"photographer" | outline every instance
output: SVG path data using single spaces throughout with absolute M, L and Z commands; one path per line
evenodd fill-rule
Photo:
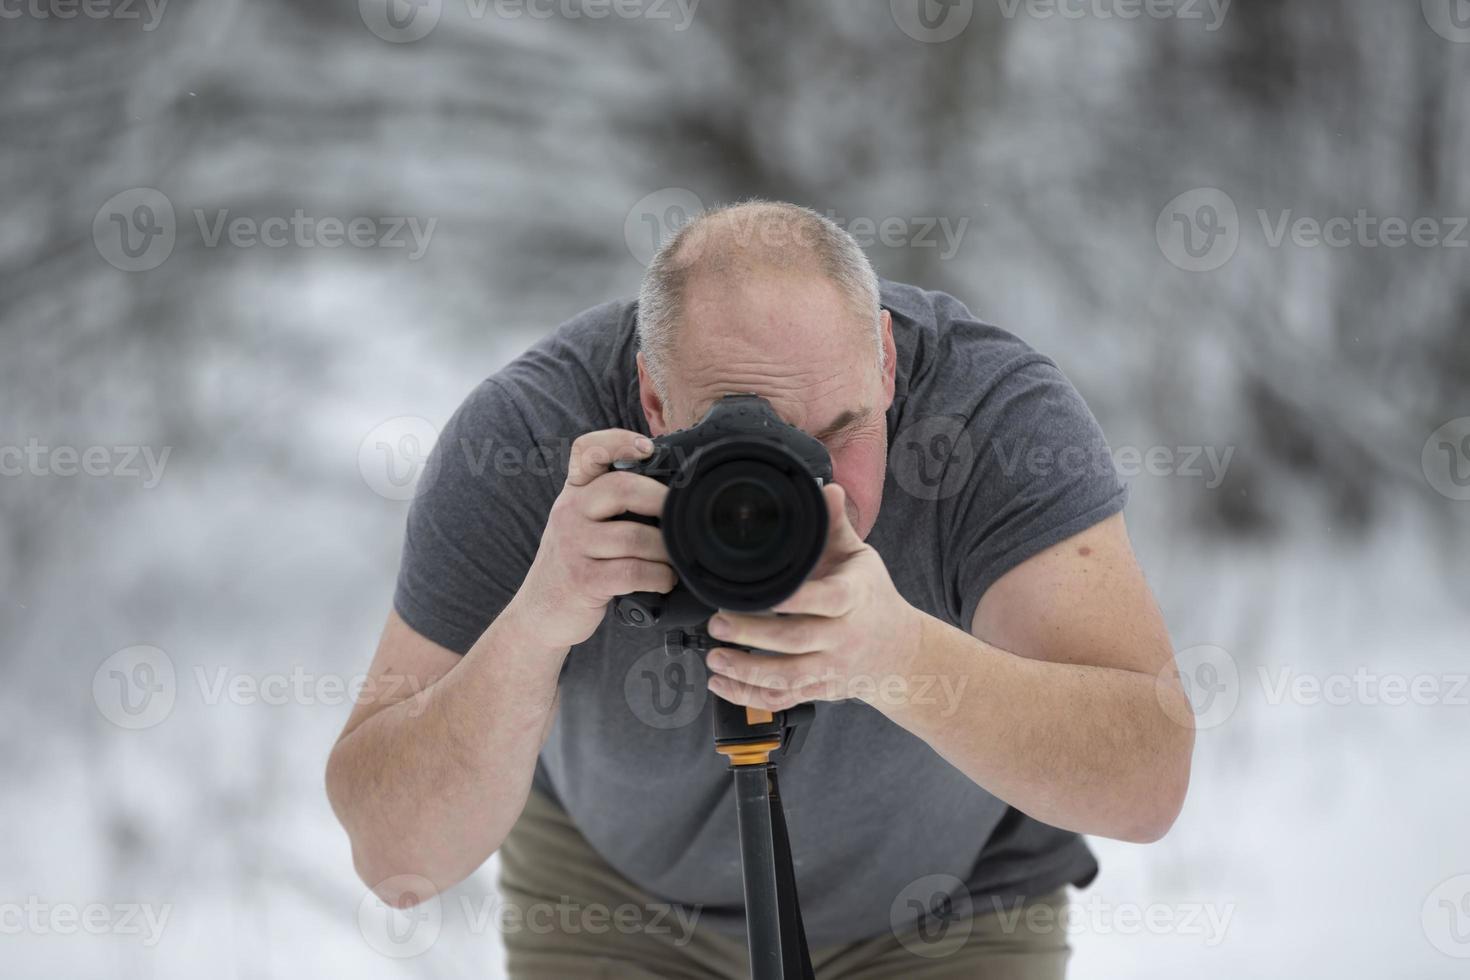
M 1107 458 L 1103 433 L 1053 362 L 944 295 L 877 280 L 857 244 L 832 222 L 797 206 L 754 202 L 702 215 L 665 244 L 650 266 L 637 304 L 606 304 L 577 317 L 476 388 L 443 431 L 410 514 L 395 603 L 371 668 L 375 695 L 357 704 L 329 760 L 327 787 L 363 880 L 396 906 L 428 897 L 394 881 L 409 876 L 441 891 L 464 879 L 499 849 L 507 901 L 696 910 L 694 929 L 507 931 L 512 977 L 746 976 L 743 899 L 730 778 L 703 722 L 660 725 L 632 692 L 630 673 L 658 640 L 607 615 L 612 598 L 635 591 L 669 592 L 676 582 L 660 531 L 624 515 L 660 516 L 669 487 L 612 463 L 648 457 L 651 437 L 694 426 L 723 395 L 753 393 L 828 448 L 833 468 L 826 547 L 810 578 L 771 614 L 720 612 L 708 625 L 715 639 L 771 653 L 716 649 L 683 696 L 778 710 L 814 700 L 820 708 L 800 753 L 782 762 L 783 788 L 805 924 L 819 976 L 1062 977 L 1069 949 L 1057 914 L 1045 930 L 997 913 L 1019 904 L 1063 908 L 1066 886 L 1089 884 L 1098 868 L 1080 833 L 1148 843 L 1168 831 L 1185 798 L 1193 739 L 1187 702 L 1173 677 L 1169 637 L 1131 551 L 1121 513 L 1127 493 L 1111 469 L 1065 462 Z M 935 933 L 930 883 L 956 881 L 967 919 L 946 949 L 921 948 Z M 574 434 L 564 476 L 494 464 L 505 446 L 525 457 Z

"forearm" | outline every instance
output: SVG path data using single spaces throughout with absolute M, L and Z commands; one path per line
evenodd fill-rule
M 1188 702 L 1173 684 L 1159 685 L 1153 675 L 1122 669 L 1040 661 L 1008 653 L 921 612 L 918 638 L 907 673 L 909 678 L 947 678 L 958 699 L 916 698 L 878 699 L 873 706 L 916 735 L 987 791 L 1035 818 L 1065 829 L 1143 843 L 1161 837 L 1178 813 L 1187 788 L 1193 731 L 1175 719 L 1190 717 Z M 1177 700 L 1166 713 L 1161 698 Z
M 332 805 L 351 838 L 358 873 L 372 886 L 395 875 L 419 875 L 442 891 L 470 874 L 498 848 L 524 807 L 538 754 L 554 715 L 559 669 L 567 650 L 544 647 L 510 608 L 485 632 L 459 665 L 427 688 L 372 715 L 338 742 L 328 766 L 328 790 Z

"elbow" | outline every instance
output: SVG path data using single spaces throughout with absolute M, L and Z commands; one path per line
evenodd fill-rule
M 1119 834 L 1117 838 L 1127 843 L 1140 844 L 1151 844 L 1157 842 L 1167 835 L 1178 817 L 1178 810 L 1169 811 L 1161 808 L 1158 813 L 1146 815 L 1141 819 L 1131 824 Z
M 406 910 L 426 902 L 457 882 L 445 881 L 442 886 L 430 876 L 419 872 L 407 870 L 413 864 L 394 860 L 392 855 L 371 852 L 354 842 L 352 848 L 354 869 L 362 883 L 385 904 L 392 908 Z
M 389 846 L 348 830 L 354 871 L 362 883 L 385 904 L 395 909 L 410 909 L 431 899 L 467 878 L 473 869 L 462 869 L 446 866 L 441 859 L 419 852 L 404 842 L 398 845 Z
M 1190 778 L 1192 746 L 1193 739 L 1191 732 L 1189 737 L 1175 754 L 1175 760 L 1167 766 L 1149 769 L 1145 774 L 1146 791 L 1137 807 L 1132 810 L 1132 819 L 1119 835 L 1119 839 L 1135 844 L 1152 844 L 1164 838 L 1172 828 L 1181 814 L 1186 797 Z
M 342 754 L 340 742 L 330 755 L 325 773 L 326 795 L 333 811 L 348 837 L 354 869 L 358 877 L 377 897 L 393 908 L 408 909 L 425 902 L 460 879 L 449 879 L 421 858 L 400 846 L 388 846 L 362 825 L 356 799 L 360 794 L 355 785 L 350 766 Z
M 360 802 L 367 793 L 349 765 L 335 748 L 326 765 L 326 796 L 345 831 L 353 856 L 353 870 L 373 894 L 393 908 L 413 908 L 467 879 L 484 860 L 472 862 L 454 860 L 454 855 L 443 854 L 415 833 L 371 823 Z
M 1176 802 L 1166 800 L 1152 801 L 1145 807 L 1141 807 L 1131 815 L 1133 819 L 1123 827 L 1115 836 L 1122 841 L 1135 844 L 1153 844 L 1164 838 L 1173 827 L 1182 809 L 1182 799 Z

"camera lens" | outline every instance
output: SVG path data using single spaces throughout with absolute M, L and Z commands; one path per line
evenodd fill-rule
M 747 478 L 730 482 L 713 495 L 708 506 L 708 526 L 717 543 L 734 552 L 748 555 L 762 552 L 778 539 L 782 517 L 782 509 L 778 499 L 764 486 Z
M 671 484 L 661 521 L 663 536 L 680 583 L 708 607 L 746 611 L 769 608 L 794 592 L 814 566 L 825 542 L 827 528 L 826 511 L 819 484 L 803 461 L 787 448 L 768 439 L 731 437 L 713 442 L 691 457 Z

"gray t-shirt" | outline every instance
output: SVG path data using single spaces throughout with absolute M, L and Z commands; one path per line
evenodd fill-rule
M 985 588 L 1023 560 L 1121 510 L 1126 498 L 1101 431 L 1084 402 L 1055 364 L 1009 333 L 978 321 L 954 297 L 884 282 L 881 302 L 893 315 L 897 352 L 896 397 L 888 412 L 889 462 L 880 514 L 870 537 L 903 597 L 928 613 L 966 629 Z M 950 916 L 1093 879 L 1098 866 L 1081 837 L 1033 820 L 976 785 L 916 737 L 856 700 L 820 704 L 801 751 L 781 761 L 782 788 L 807 935 L 814 946 L 851 942 L 911 926 L 948 883 L 958 894 L 939 914 Z M 453 651 L 466 652 L 517 591 L 534 556 L 551 505 L 563 484 L 570 441 L 584 432 L 618 426 L 647 434 L 634 367 L 636 304 L 620 301 L 596 307 L 562 326 L 475 389 L 445 426 L 410 510 L 394 606 L 411 628 Z M 623 627 L 610 614 L 595 634 L 565 658 L 559 714 L 536 768 L 536 786 L 558 800 L 593 847 L 633 883 L 666 902 L 699 907 L 701 923 L 741 936 L 744 912 L 732 778 L 713 746 L 706 675 L 698 656 L 666 657 L 659 633 Z M 950 705 L 937 683 L 928 696 Z

